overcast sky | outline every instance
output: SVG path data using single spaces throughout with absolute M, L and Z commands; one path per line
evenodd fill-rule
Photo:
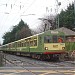
M 38 21 L 38 18 L 42 18 L 44 15 L 49 14 L 54 14 L 55 13 L 56 5 L 56 0 L 0 0 L 0 41 L 2 44 L 2 37 L 4 33 L 10 30 L 11 30 L 12 26 L 17 25 L 22 18 L 24 21 L 25 22 L 29 25 L 30 28 L 35 28 L 39 25 L 40 21 L 39 19 Z M 60 5 L 59 10 L 64 9 L 66 9 L 70 2 L 71 3 L 75 0 L 59 0 L 57 1 L 61 2 L 61 7 Z M 47 10 L 46 12 L 46 7 L 48 7 L 49 13 Z M 31 14 L 35 14 L 36 15 L 31 15 Z M 51 10 L 52 7 L 52 12 Z

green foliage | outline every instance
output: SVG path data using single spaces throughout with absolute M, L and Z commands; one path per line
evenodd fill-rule
M 21 20 L 18 25 L 13 26 L 12 30 L 10 32 L 6 32 L 3 37 L 4 41 L 3 40 L 3 44 L 6 44 L 17 40 L 30 36 L 31 34 L 32 36 L 31 31 L 26 23 L 23 22 L 23 20 Z
M 67 51 L 71 51 L 75 50 L 75 42 L 66 42 L 66 49 Z
M 6 32 L 3 37 L 4 40 L 3 43 L 4 44 L 8 43 L 8 41 L 12 40 L 11 37 L 11 32 Z M 8 37 L 9 37 L 9 38 L 8 39 Z
M 75 26 L 74 25 L 74 4 L 69 4 L 69 5 L 65 11 L 62 10 L 60 14 L 59 15 L 59 26 L 61 27 L 65 27 L 71 29 L 72 31 Z

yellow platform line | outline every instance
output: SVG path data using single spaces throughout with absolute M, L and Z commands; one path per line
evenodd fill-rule
M 75 70 L 29 70 L 32 72 L 63 72 L 67 73 L 70 72 L 75 73 Z M 9 69 L 11 70 L 0 70 L 0 72 L 18 72 L 16 71 L 23 72 L 28 72 L 28 70 L 15 70 Z
M 47 73 L 38 74 L 41 75 L 51 74 L 54 73 L 52 74 L 56 73 L 54 74 L 59 73 L 55 71 L 51 71 L 49 72 L 45 72 Z
M 56 71 L 50 70 L 29 70 L 32 72 L 46 72 L 57 73 Z
M 0 72 L 28 72 L 28 70 L 0 70 Z
M 58 72 L 63 72 L 67 73 L 72 72 L 70 73 L 75 73 L 75 70 L 58 70 Z
M 75 75 L 75 70 L 25 70 L 27 69 L 23 70 L 13 70 L 9 69 L 11 70 L 0 70 L 0 72 L 8 72 L 10 74 L 3 74 L 6 75 L 14 75 L 18 73 L 27 72 L 35 73 L 38 72 L 42 72 L 42 73 L 38 75 L 44 75 L 54 73 L 58 74 L 56 73 L 61 73 L 68 74 Z M 13 73 L 10 73 L 11 72 Z
M 13 72 L 15 73 L 4 74 L 5 75 L 16 75 L 17 73 L 28 72 L 30 71 L 27 70 L 7 70 L 7 72 Z

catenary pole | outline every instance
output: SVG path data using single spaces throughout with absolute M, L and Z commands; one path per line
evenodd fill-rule
M 56 23 L 58 29 L 59 27 L 59 12 L 58 14 L 59 7 L 61 4 L 62 3 L 57 1 L 59 0 L 56 0 L 57 4 L 57 25 Z
M 74 26 L 75 24 L 75 0 L 74 1 Z

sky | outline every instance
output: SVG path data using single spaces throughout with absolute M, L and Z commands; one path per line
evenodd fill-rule
M 44 16 L 48 14 L 50 15 L 51 14 L 56 14 L 56 11 L 55 13 L 57 3 L 56 0 L 0 0 L 0 42 L 1 44 L 3 40 L 2 37 L 6 32 L 11 30 L 13 26 L 17 25 L 21 19 L 26 23 L 28 24 L 31 29 L 34 29 L 38 27 L 38 25 L 42 22 L 37 18 L 42 18 Z M 61 9 L 66 9 L 70 2 L 71 3 L 75 1 L 73 0 L 59 0 L 57 1 L 62 3 L 61 4 L 59 7 L 59 11 L 60 13 Z

